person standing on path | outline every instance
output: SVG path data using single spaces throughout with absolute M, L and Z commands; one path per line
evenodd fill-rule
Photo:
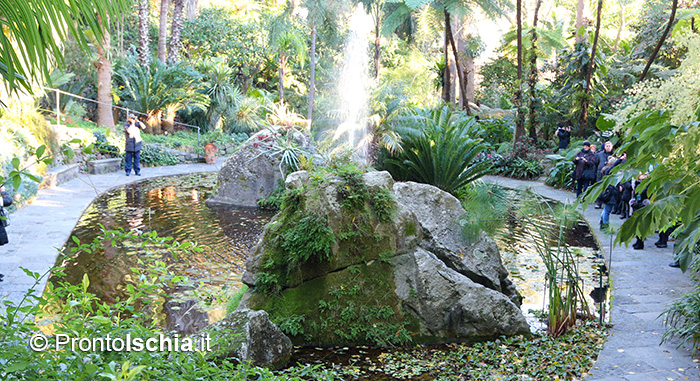
M 5 218 L 0 221 L 0 246 L 9 243 L 7 232 L 5 228 L 8 226 L 8 222 Z M 2 202 L 0 204 L 0 208 L 11 205 L 13 200 L 6 191 L 4 185 L 0 185 L 0 193 Z M 2 281 L 5 275 L 0 274 L 0 281 Z M 8 213 L 3 210 L 3 213 L 0 214 L 4 216 Z
M 591 143 L 588 141 L 584 141 L 582 150 L 578 153 L 573 160 L 575 167 L 573 178 L 577 182 L 576 189 L 576 197 L 578 198 L 581 194 L 585 192 L 592 181 L 595 181 L 595 158 L 590 149 Z
M 140 152 L 142 148 L 142 142 L 140 130 L 145 127 L 142 122 L 138 121 L 133 115 L 128 115 L 127 121 L 124 126 L 126 136 L 125 151 L 125 168 L 126 176 L 130 175 L 133 163 L 134 172 L 136 176 L 140 176 Z
M 570 142 L 571 127 L 565 126 L 560 122 L 557 130 L 556 135 L 559 140 L 558 150 L 563 150 L 567 149 Z

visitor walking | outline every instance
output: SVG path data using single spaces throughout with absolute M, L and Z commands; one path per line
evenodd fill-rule
M 621 194 L 620 201 L 620 215 L 621 213 L 620 219 L 625 219 L 629 217 L 630 211 L 630 201 L 632 198 L 632 186 L 631 180 L 622 183 L 618 186 Z
M 556 134 L 559 140 L 559 144 L 558 148 L 561 150 L 567 149 L 570 142 L 571 128 L 570 126 L 565 126 L 559 121 L 558 128 Z
M 124 126 L 126 135 L 125 154 L 125 168 L 126 176 L 130 175 L 133 164 L 134 171 L 136 176 L 140 176 L 140 152 L 142 148 L 142 141 L 140 131 L 145 127 L 142 122 L 137 120 L 134 115 L 128 115 L 127 121 Z
M 576 188 L 576 196 L 577 198 L 586 191 L 591 182 L 595 180 L 595 158 L 590 149 L 591 143 L 588 141 L 584 141 L 582 150 L 578 152 L 573 161 L 575 167 L 573 175 L 573 179 L 577 181 Z
M 13 200 L 6 191 L 4 185 L 0 185 L 0 194 L 2 201 L 0 204 L 0 217 L 3 217 L 0 221 L 0 246 L 9 243 L 6 227 L 9 225 L 9 221 L 7 219 L 8 213 L 3 207 L 11 205 Z M 0 281 L 2 281 L 5 275 L 0 274 Z

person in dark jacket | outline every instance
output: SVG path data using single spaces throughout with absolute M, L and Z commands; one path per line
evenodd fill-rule
M 595 158 L 590 149 L 591 143 L 588 141 L 584 141 L 582 150 L 578 153 L 573 160 L 575 166 L 573 178 L 577 182 L 576 189 L 576 196 L 577 198 L 586 191 L 591 182 L 595 180 Z
M 609 218 L 610 214 L 614 208 L 618 205 L 620 198 L 620 193 L 616 185 L 608 185 L 604 192 L 598 199 L 604 206 L 603 210 L 601 214 L 600 225 L 601 230 L 609 226 Z M 616 160 L 613 156 L 608 157 L 608 162 L 601 170 L 607 175 L 614 164 Z
M 2 201 L 0 204 L 0 208 L 12 205 L 13 200 L 6 191 L 4 185 L 0 185 L 0 193 Z M 0 223 L 0 246 L 9 243 L 7 232 L 5 228 L 7 226 L 7 222 L 3 219 Z M 0 281 L 2 281 L 5 275 L 0 274 Z M 7 212 L 5 210 L 5 215 Z
M 558 145 L 559 150 L 567 149 L 570 142 L 571 128 L 572 127 L 566 126 L 564 126 L 561 122 L 559 123 L 558 124 L 558 128 L 556 134 L 559 140 L 559 147 Z
M 620 192 L 620 215 L 621 213 L 620 219 L 624 219 L 628 218 L 630 211 L 630 205 L 629 203 L 632 198 L 632 187 L 631 180 L 619 184 L 618 188 Z
M 630 206 L 633 213 L 640 209 L 649 204 L 649 198 L 647 192 L 647 188 L 642 189 L 640 192 L 639 188 L 639 184 L 648 177 L 648 174 L 642 174 L 638 176 L 637 180 L 633 182 L 633 193 L 635 197 L 630 202 Z M 637 235 L 636 240 L 632 247 L 636 250 L 640 250 L 644 249 L 644 239 L 638 236 Z
M 596 182 L 600 181 L 604 175 L 602 172 L 603 167 L 608 163 L 608 159 L 613 153 L 613 144 L 609 141 L 603 145 L 603 149 L 595 153 L 595 157 L 596 156 L 595 160 L 597 168 L 596 171 Z
M 126 135 L 125 152 L 125 171 L 127 176 L 131 175 L 132 163 L 136 176 L 140 176 L 140 151 L 142 148 L 142 141 L 140 133 L 140 129 L 145 127 L 142 122 L 138 121 L 133 115 L 129 115 L 124 126 Z

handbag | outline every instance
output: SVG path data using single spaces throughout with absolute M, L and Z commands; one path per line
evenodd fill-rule
M 1 223 L 3 227 L 6 227 L 10 225 L 9 213 L 7 213 L 3 207 L 0 207 L 0 225 Z

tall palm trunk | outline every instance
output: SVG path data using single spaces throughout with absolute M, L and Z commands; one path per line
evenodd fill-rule
M 285 71 L 287 60 L 286 52 L 282 51 L 280 53 L 280 60 L 278 72 L 279 74 L 278 88 L 279 94 L 279 104 L 284 104 L 284 81 Z
M 613 49 L 613 51 L 617 52 L 620 40 L 621 40 L 621 34 L 626 22 L 625 21 L 625 16 L 624 12 L 625 8 L 622 4 L 622 2 L 620 2 L 620 11 L 619 18 L 620 16 L 620 21 L 618 25 L 618 29 Z
M 591 81 L 593 73 L 600 28 L 603 0 L 598 0 L 596 28 L 594 36 L 594 40 L 585 81 L 586 85 L 582 99 L 581 110 L 581 118 L 580 122 L 579 136 L 584 136 L 588 120 L 588 112 L 590 104 Z
M 639 82 L 643 81 L 655 59 L 669 32 L 674 22 L 677 9 L 678 5 L 678 0 L 673 0 L 671 14 L 669 18 L 667 26 L 657 44 L 642 73 L 638 81 Z
M 160 0 L 159 26 L 158 47 L 158 59 L 162 62 L 166 62 L 166 57 L 167 53 L 166 49 L 167 37 L 167 17 L 169 5 L 169 0 Z
M 537 48 L 537 42 L 538 36 L 537 32 L 538 14 L 543 0 L 538 0 L 535 7 L 531 37 L 532 42 L 531 47 L 530 70 L 529 79 L 528 77 L 530 95 L 529 98 L 530 107 L 529 118 L 529 137 L 536 140 L 536 129 L 537 125 L 536 118 L 536 89 L 538 73 L 537 68 L 537 61 L 538 57 Z
M 380 25 L 382 8 L 379 7 L 379 4 L 376 4 L 375 12 L 375 29 L 374 52 L 374 78 L 376 81 L 379 77 L 380 65 Z
M 314 104 L 315 90 L 315 80 L 316 58 L 316 26 L 314 23 L 311 30 L 311 38 L 310 61 L 310 66 L 309 95 L 309 101 L 307 117 L 308 122 L 310 127 L 313 115 Z
M 518 88 L 515 93 L 515 105 L 517 109 L 516 114 L 516 125 L 514 137 L 514 142 L 518 142 L 519 138 L 525 135 L 524 117 L 521 111 L 522 103 L 522 69 L 523 65 L 522 50 L 522 0 L 516 0 L 516 14 L 517 30 L 516 34 L 517 44 L 517 84 Z
M 148 67 L 150 38 L 149 33 L 149 0 L 139 0 L 138 7 L 138 16 L 139 36 L 138 59 L 139 63 L 144 67 Z
M 98 13 L 97 20 L 104 34 L 104 37 L 101 44 L 97 44 L 97 52 L 98 58 L 94 65 L 97 67 L 97 124 L 107 127 L 114 131 L 115 127 L 112 111 L 111 82 L 111 62 L 109 57 L 110 47 L 109 20 L 103 20 Z
M 576 15 L 575 26 L 575 34 L 576 36 L 575 43 L 580 43 L 585 39 L 586 35 L 584 28 L 583 30 L 585 16 L 586 0 L 578 0 L 577 3 Z
M 185 16 L 188 21 L 192 21 L 196 18 L 196 14 L 198 2 L 198 0 L 186 0 L 185 9 Z
M 454 73 L 453 69 L 454 63 L 452 57 L 450 53 L 449 44 L 449 38 L 445 30 L 444 41 L 444 55 L 445 65 L 443 73 L 443 81 L 442 98 L 445 103 L 451 104 L 455 102 L 454 79 Z
M 173 7 L 172 26 L 169 46 L 168 59 L 169 64 L 179 61 L 179 53 L 182 47 L 181 40 L 181 35 L 183 23 L 184 0 L 173 0 L 174 8 Z
M 462 100 L 466 100 L 466 84 L 462 67 L 460 63 L 457 47 L 455 43 L 454 37 L 451 26 L 450 15 L 446 8 L 444 11 L 446 32 L 448 36 L 450 44 L 451 45 L 455 60 L 456 69 L 459 80 L 460 96 Z M 471 111 L 467 104 L 464 104 L 467 115 L 471 115 Z

